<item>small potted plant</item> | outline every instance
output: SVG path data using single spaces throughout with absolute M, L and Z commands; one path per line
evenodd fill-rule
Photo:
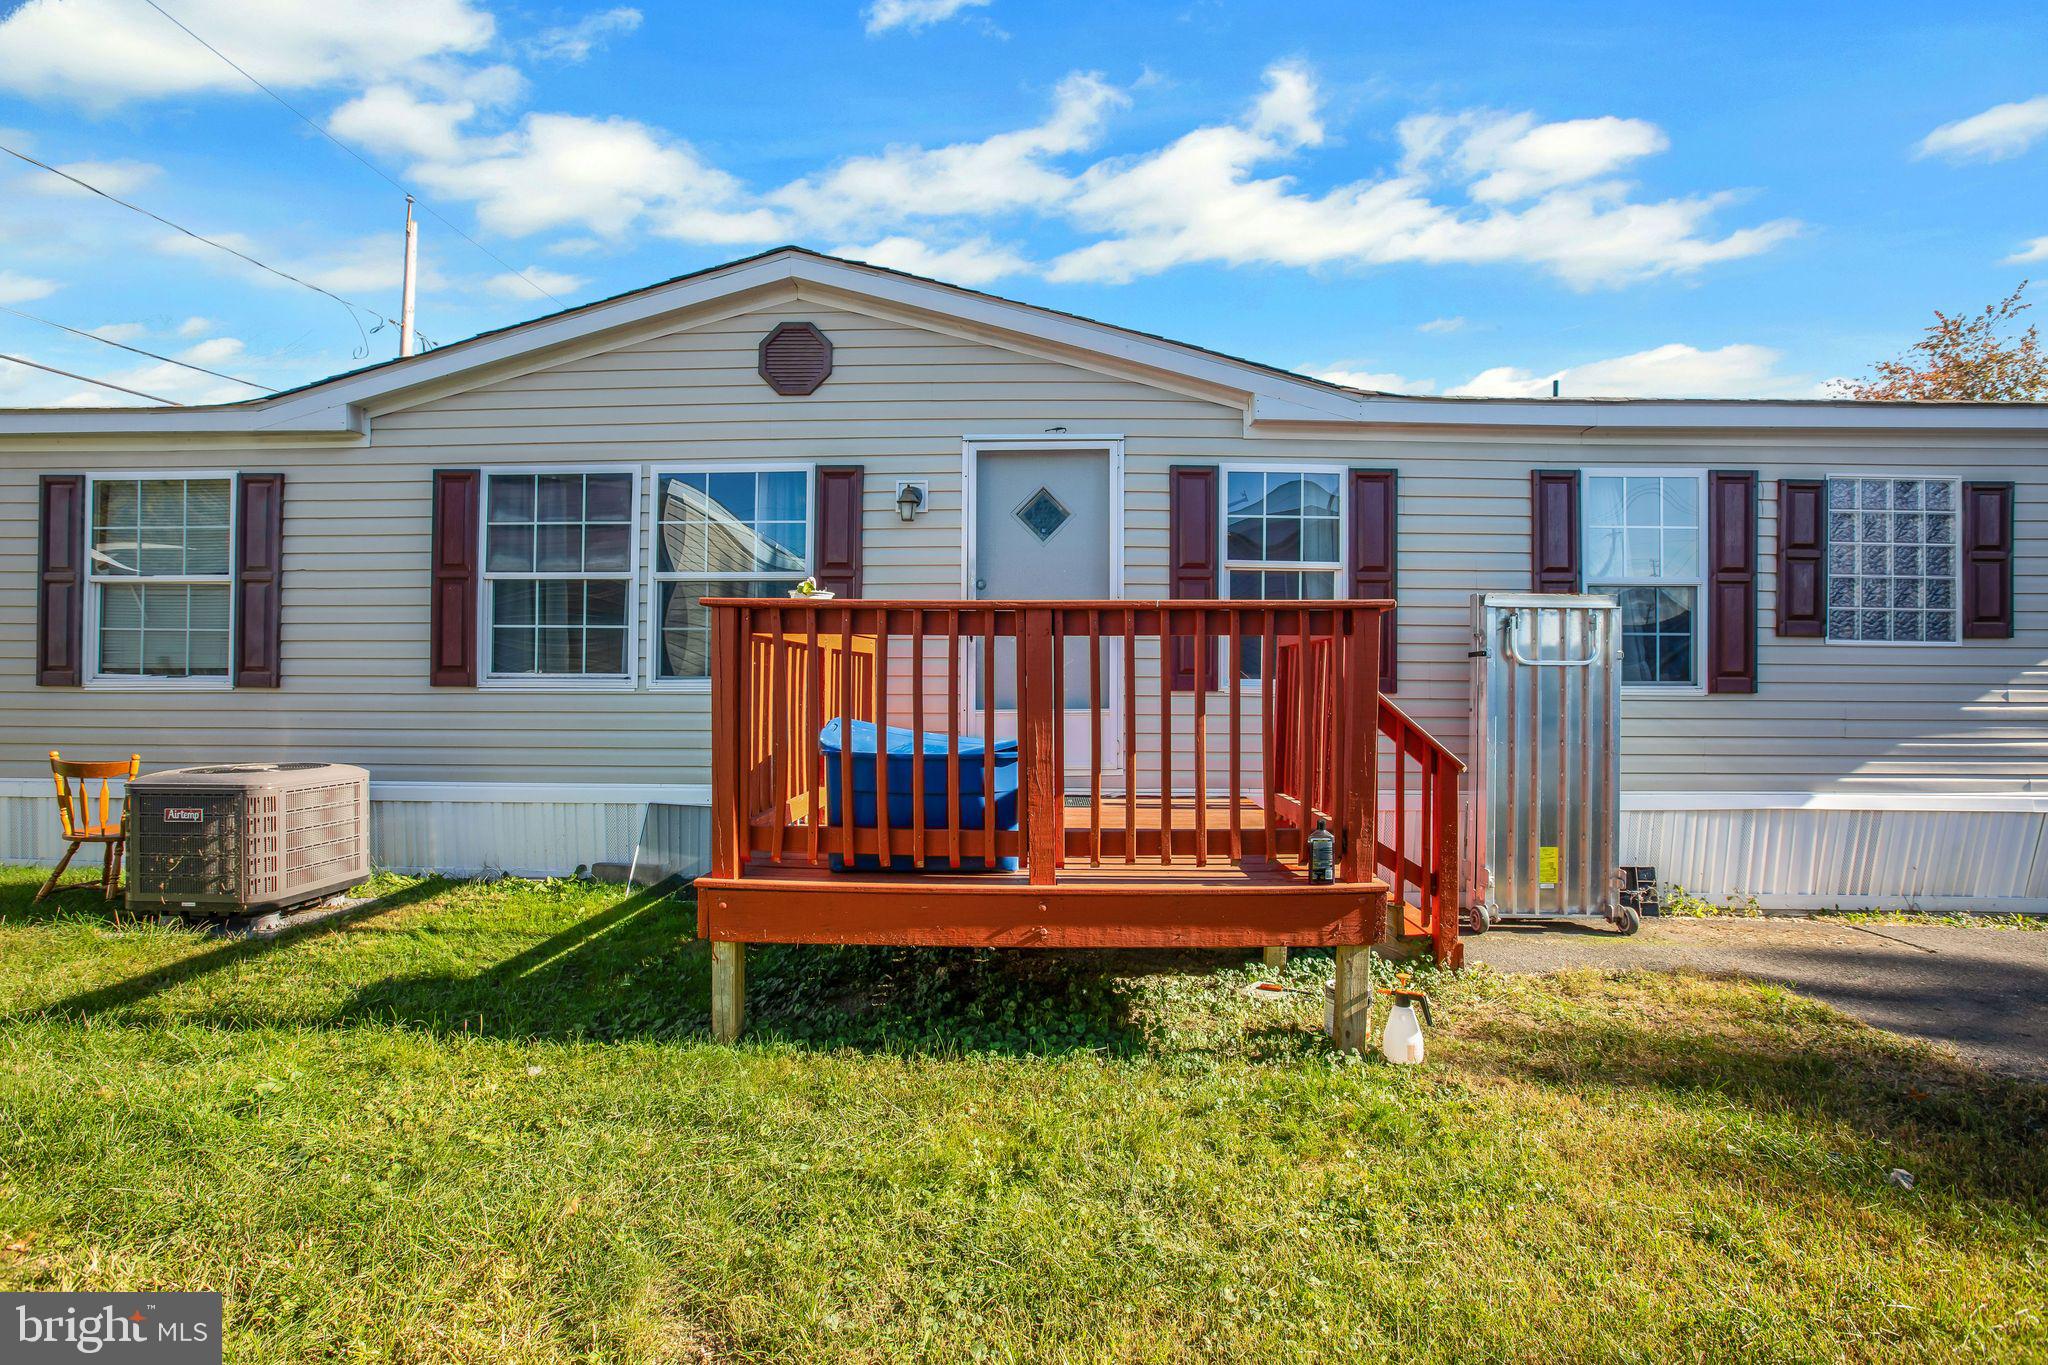
M 806 577 L 791 589 L 788 596 L 793 599 L 800 598 L 818 600 L 830 600 L 836 596 L 832 591 L 820 589 L 814 577 Z

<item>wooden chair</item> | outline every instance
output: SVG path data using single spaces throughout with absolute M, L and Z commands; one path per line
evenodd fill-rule
M 39 902 L 58 889 L 58 881 L 79 849 L 88 842 L 105 845 L 100 886 L 104 899 L 114 901 L 120 892 L 121 871 L 129 823 L 130 805 L 124 792 L 118 821 L 109 822 L 109 791 L 111 779 L 133 780 L 139 770 L 139 754 L 125 761 L 89 762 L 66 762 L 55 749 L 49 754 L 67 851 L 31 903 Z M 95 779 L 99 783 L 96 820 L 88 785 Z

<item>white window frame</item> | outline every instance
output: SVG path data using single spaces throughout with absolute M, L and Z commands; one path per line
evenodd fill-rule
M 239 480 L 237 470 L 184 470 L 111 471 L 86 474 L 84 517 L 85 591 L 81 626 L 86 652 L 85 686 L 98 690 L 173 691 L 232 691 L 240 627 L 236 573 L 239 539 Z M 228 484 L 228 569 L 222 575 L 98 575 L 92 553 L 97 485 L 102 482 L 225 480 Z M 101 588 L 113 584 L 153 583 L 226 586 L 229 596 L 229 649 L 227 673 L 219 677 L 206 676 L 174 678 L 102 673 L 100 667 L 100 638 L 99 627 Z
M 1262 600 L 1232 598 L 1229 593 L 1231 572 L 1334 572 L 1334 600 L 1345 600 L 1350 569 L 1350 492 L 1346 475 L 1350 464 L 1314 459 L 1292 460 L 1264 460 L 1219 462 L 1217 496 L 1218 518 L 1217 562 L 1219 566 L 1218 596 L 1222 600 Z M 1231 472 L 1260 473 L 1331 473 L 1337 480 L 1337 554 L 1335 562 L 1258 560 L 1235 560 L 1229 557 L 1229 520 L 1228 482 Z M 1264 686 L 1263 660 L 1261 677 L 1240 677 L 1240 688 L 1257 692 Z M 1219 668 L 1219 688 L 1228 686 L 1228 673 Z M 1239 667 L 1238 659 L 1230 659 L 1229 668 Z
M 744 578 L 783 579 L 794 585 L 815 572 L 817 508 L 817 461 L 741 462 L 726 460 L 654 465 L 650 467 L 645 521 L 647 578 L 644 600 L 648 626 L 644 648 L 645 682 L 648 690 L 709 693 L 711 678 L 665 678 L 661 675 L 659 653 L 662 646 L 662 626 L 659 614 L 661 586 L 667 583 L 714 578 Z M 655 544 L 661 527 L 661 488 L 664 477 L 696 474 L 777 473 L 794 472 L 805 474 L 804 569 L 787 574 L 767 573 L 729 574 L 695 573 L 662 573 Z
M 1692 624 L 1694 681 L 1687 683 L 1653 682 L 1622 682 L 1623 695 L 1659 696 L 1705 696 L 1709 600 L 1707 588 L 1708 526 L 1707 472 L 1704 468 L 1634 467 L 1582 467 L 1580 471 L 1578 547 L 1584 590 L 1592 594 L 1603 588 L 1638 587 L 1693 587 L 1696 596 Z M 1595 477 L 1654 477 L 1664 479 L 1692 478 L 1696 483 L 1697 557 L 1695 576 L 1689 579 L 1621 575 L 1600 580 L 1597 588 L 1592 576 L 1589 539 L 1591 528 L 1586 512 L 1588 497 L 1587 481 Z M 1617 642 L 1622 634 L 1617 620 Z
M 1945 482 L 1951 485 L 1956 537 L 1951 543 L 1953 595 L 1952 610 L 1955 620 L 1955 638 L 1942 641 L 1918 641 L 1835 639 L 1827 632 L 1833 607 L 1823 599 L 1823 640 L 1827 645 L 1843 648 L 1956 648 L 1962 646 L 1962 571 L 1964 564 L 1962 487 L 1965 480 L 1959 476 L 1889 471 L 1830 471 L 1823 474 L 1823 530 L 1832 512 L 1827 484 L 1834 480 L 1895 480 L 1908 479 L 1923 483 Z M 1823 552 L 1823 583 L 1830 581 L 1834 576 Z M 1831 538 L 1823 534 L 1823 544 L 1831 549 Z
M 556 464 L 505 464 L 480 467 L 477 546 L 478 570 L 476 605 L 479 689 L 552 692 L 628 692 L 638 688 L 640 552 L 645 467 L 635 464 Z M 488 569 L 490 482 L 494 475 L 623 474 L 631 478 L 628 567 L 620 572 L 566 572 L 494 573 Z M 623 580 L 626 585 L 626 633 L 623 675 L 562 674 L 558 675 L 499 674 L 492 671 L 491 584 L 495 581 L 548 581 L 552 580 L 608 581 Z

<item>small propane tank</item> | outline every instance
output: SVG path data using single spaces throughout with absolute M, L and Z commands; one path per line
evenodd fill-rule
M 1423 1019 L 1433 1026 L 1434 1022 L 1427 995 L 1423 991 L 1407 987 L 1407 979 L 1404 975 L 1390 992 L 1392 1003 L 1388 1019 L 1382 1034 L 1382 1052 L 1388 1062 L 1403 1065 L 1421 1064 L 1424 1060 L 1425 1044 L 1423 1029 L 1416 1012 L 1419 1005 Z
M 1335 847 L 1335 837 L 1327 829 L 1325 820 L 1319 817 L 1316 828 L 1307 838 L 1310 880 L 1315 883 L 1330 883 L 1334 881 Z

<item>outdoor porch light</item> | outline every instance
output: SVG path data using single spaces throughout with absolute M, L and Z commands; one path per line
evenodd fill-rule
M 902 522 L 910 522 L 923 507 L 925 498 L 923 487 L 917 483 L 905 481 L 899 484 L 896 502 Z

